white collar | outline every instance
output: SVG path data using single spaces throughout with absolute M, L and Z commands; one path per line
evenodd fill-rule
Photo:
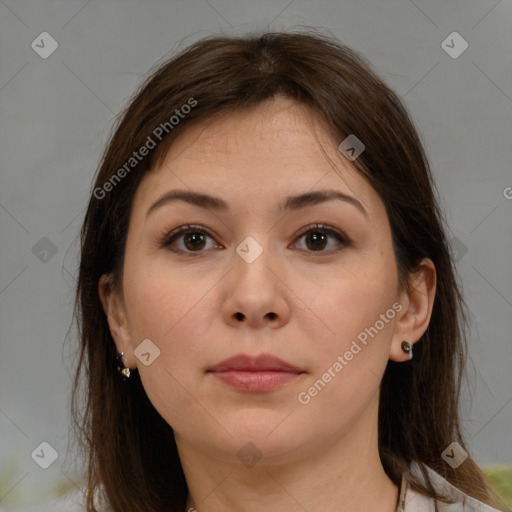
M 441 492 L 456 500 L 454 504 L 447 504 L 440 501 L 437 502 L 439 512 L 501 512 L 496 509 L 489 506 L 469 496 L 451 484 L 444 478 L 426 465 L 427 472 L 432 482 L 433 487 L 437 492 Z M 435 512 L 434 502 L 434 498 L 424 496 L 411 487 L 408 480 L 409 473 L 425 484 L 425 479 L 418 463 L 414 461 L 410 464 L 409 472 L 404 472 L 400 490 L 399 505 L 395 512 Z

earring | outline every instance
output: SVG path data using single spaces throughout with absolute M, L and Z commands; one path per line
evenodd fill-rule
M 125 366 L 124 359 L 123 361 L 124 352 L 122 352 L 117 354 L 116 360 L 117 364 L 117 369 L 121 374 L 123 381 L 127 381 L 130 377 L 130 368 Z
M 401 344 L 401 347 L 404 352 L 408 353 L 409 359 L 410 361 L 413 357 L 413 353 L 412 346 L 409 342 L 405 341 L 404 340 Z

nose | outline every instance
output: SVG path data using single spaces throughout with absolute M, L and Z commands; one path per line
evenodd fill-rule
M 225 321 L 233 326 L 248 325 L 255 328 L 270 326 L 276 328 L 289 321 L 290 311 L 288 300 L 288 290 L 275 259 L 271 258 L 270 250 L 263 250 L 255 260 L 245 259 L 237 254 L 234 260 L 234 267 L 226 279 L 225 299 L 222 310 Z

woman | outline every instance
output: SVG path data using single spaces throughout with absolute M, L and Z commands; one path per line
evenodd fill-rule
M 428 163 L 414 125 L 396 95 L 381 81 L 362 57 L 332 38 L 312 33 L 272 33 L 242 37 L 212 37 L 200 40 L 159 68 L 143 85 L 123 115 L 103 157 L 84 222 L 76 311 L 81 329 L 81 350 L 73 392 L 73 412 L 84 451 L 89 454 L 87 511 L 104 507 L 116 511 L 215 511 L 334 510 L 339 511 L 492 510 L 501 505 L 479 467 L 469 456 L 459 425 L 458 395 L 466 354 L 464 302 L 458 288 Z M 78 391 L 82 369 L 86 371 L 85 413 L 81 416 Z

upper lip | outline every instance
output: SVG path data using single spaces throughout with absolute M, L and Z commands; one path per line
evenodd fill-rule
M 229 358 L 208 369 L 207 372 L 218 372 L 234 370 L 241 371 L 278 371 L 294 373 L 303 373 L 303 370 L 284 361 L 272 355 L 264 354 L 257 356 L 252 356 L 244 354 L 240 354 Z

